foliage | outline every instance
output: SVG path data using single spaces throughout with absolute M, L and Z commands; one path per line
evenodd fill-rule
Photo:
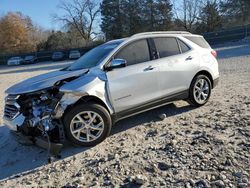
M 250 1 L 248 0 L 225 0 L 223 1 L 222 1 L 220 6 L 221 8 L 221 12 L 223 13 L 224 19 L 225 19 L 227 23 L 226 25 L 231 25 L 232 27 L 232 23 L 235 26 L 250 24 Z
M 199 20 L 201 21 L 197 24 L 198 26 L 196 30 L 198 33 L 211 32 L 220 29 L 222 26 L 222 17 L 220 14 L 219 10 L 219 6 L 216 0 L 212 2 L 211 1 L 207 1 L 205 5 L 205 6 L 202 7 Z
M 126 37 L 139 32 L 152 31 L 163 30 L 167 30 L 171 29 L 172 17 L 172 6 L 169 0 L 103 0 L 101 6 L 100 6 L 102 17 L 101 29 L 105 34 L 107 40 L 112 39 Z
M 35 50 L 35 46 L 33 42 L 31 37 L 29 37 L 29 33 L 33 27 L 29 17 L 25 17 L 20 13 L 14 13 L 10 12 L 0 19 L 0 29 L 1 27 L 0 34 L 0 42 L 1 40 L 0 47 L 1 53 L 20 53 L 29 51 L 33 51 Z

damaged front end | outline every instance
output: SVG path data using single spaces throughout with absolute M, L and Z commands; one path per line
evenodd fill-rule
M 112 115 L 113 109 L 109 101 L 106 89 L 106 78 L 104 73 L 99 70 L 95 72 L 95 70 L 90 71 L 86 70 L 81 70 L 74 73 L 62 72 L 65 74 L 59 73 L 52 73 L 60 76 L 53 77 L 52 75 L 47 75 L 48 79 L 43 75 L 41 75 L 42 79 L 35 78 L 35 83 L 30 79 L 9 88 L 6 92 L 8 95 L 5 100 L 4 120 L 4 124 L 16 132 L 31 138 L 32 141 L 42 147 L 48 149 L 55 145 L 57 149 L 58 144 L 62 144 L 65 140 L 65 136 L 63 120 L 64 115 L 69 111 L 67 109 L 82 102 L 85 102 L 90 99 L 100 100 L 107 108 Z M 39 91 L 35 89 L 39 87 Z
M 5 99 L 4 120 L 4 124 L 14 131 L 17 134 L 25 136 L 45 149 L 49 146 L 53 146 L 53 143 L 57 144 L 64 142 L 64 129 L 61 120 L 63 113 L 62 111 L 66 109 L 66 101 L 63 103 L 65 107 L 63 109 L 60 101 L 66 97 L 67 95 L 60 91 L 60 87 L 84 75 L 88 72 L 88 69 L 84 69 L 77 71 L 68 71 L 62 70 L 46 73 L 23 81 L 11 87 L 6 90 L 7 97 Z M 68 101 L 67 105 L 71 105 L 70 101 L 76 102 L 77 97 L 76 97 Z
M 55 109 L 63 95 L 64 94 L 60 93 L 57 87 L 53 87 L 48 89 L 31 93 L 16 95 L 8 95 L 5 99 L 4 119 L 4 123 L 11 129 L 16 131 L 30 138 L 30 140 L 44 148 L 47 148 L 48 144 L 53 145 L 53 143 L 60 143 L 64 141 L 64 133 L 63 126 L 61 122 L 60 118 L 54 119 Z

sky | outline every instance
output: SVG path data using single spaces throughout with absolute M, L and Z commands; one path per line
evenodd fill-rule
M 60 29 L 62 25 L 57 24 L 53 22 L 52 15 L 55 14 L 61 15 L 63 14 L 62 10 L 59 9 L 58 6 L 59 5 L 61 0 L 0 0 L 0 17 L 10 11 L 19 11 L 23 14 L 30 17 L 34 22 L 35 23 L 45 29 L 54 30 L 58 30 Z M 179 2 L 175 0 L 173 0 L 174 3 Z M 70 1 L 72 0 L 67 0 Z M 100 0 L 95 0 L 98 1 Z
M 60 2 L 60 0 L 0 0 L 0 16 L 10 11 L 18 11 L 22 12 L 25 16 L 30 16 L 33 21 L 40 26 L 41 26 L 45 29 L 54 29 L 56 30 L 60 28 L 60 26 L 55 24 L 52 19 L 52 14 L 62 14 L 61 10 L 57 7 Z

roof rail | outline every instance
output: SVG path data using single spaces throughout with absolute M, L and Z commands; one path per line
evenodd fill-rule
M 131 37 L 141 36 L 146 35 L 161 34 L 192 34 L 192 33 L 185 31 L 158 31 L 154 32 L 145 32 L 132 35 Z

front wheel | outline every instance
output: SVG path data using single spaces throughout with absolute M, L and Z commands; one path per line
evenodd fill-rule
M 189 95 L 189 99 L 188 101 L 191 105 L 196 106 L 198 107 L 203 105 L 207 103 L 210 97 L 211 93 L 211 89 L 212 87 L 210 79 L 207 76 L 203 75 L 197 75 L 193 80 L 190 87 Z
M 67 112 L 66 113 L 64 117 L 64 124 L 66 132 L 66 134 L 68 138 L 72 143 L 83 146 L 93 146 L 103 141 L 110 133 L 112 124 L 110 115 L 109 114 L 107 110 L 102 106 L 98 104 L 87 103 L 85 104 L 78 105 L 74 107 Z

